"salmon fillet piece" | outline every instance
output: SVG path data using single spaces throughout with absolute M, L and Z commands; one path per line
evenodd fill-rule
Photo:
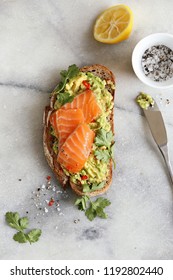
M 85 90 L 85 91 L 76 96 L 72 102 L 71 103 L 67 103 L 60 108 L 66 109 L 70 109 L 71 108 L 75 109 L 80 108 L 83 112 L 84 116 L 84 120 L 86 123 L 90 123 L 91 122 L 95 119 L 101 114 L 101 110 L 98 104 L 97 103 L 95 96 L 92 90 Z
M 80 171 L 84 166 L 84 165 L 88 158 L 91 151 L 92 145 L 94 140 L 95 134 L 89 127 L 86 123 L 82 123 L 77 126 L 77 127 L 70 135 L 62 146 L 59 152 L 57 159 L 57 161 L 69 171 L 73 173 L 76 173 Z
M 55 133 L 59 140 L 59 150 L 68 137 L 75 129 L 80 123 L 84 122 L 84 117 L 83 113 L 81 109 L 59 109 L 51 114 L 50 118 L 50 122 L 54 129 Z

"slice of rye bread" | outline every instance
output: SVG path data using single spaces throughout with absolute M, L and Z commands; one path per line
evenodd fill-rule
M 110 187 L 112 180 L 112 160 L 109 161 L 109 174 L 107 178 L 107 180 L 103 188 L 98 190 L 93 191 L 88 193 L 82 191 L 82 186 L 80 185 L 75 184 L 69 181 L 69 178 L 64 172 L 60 165 L 57 161 L 57 155 L 53 150 L 53 145 L 54 137 L 50 132 L 51 129 L 50 124 L 50 120 L 49 122 L 50 115 L 54 109 L 54 104 L 56 99 L 56 95 L 52 95 L 50 99 L 50 105 L 45 108 L 43 120 L 44 131 L 43 134 L 43 145 L 45 156 L 49 165 L 60 183 L 62 187 L 66 187 L 69 183 L 75 193 L 81 196 L 83 195 L 94 196 L 100 195 L 106 192 L 109 187 Z M 106 81 L 111 81 L 115 86 L 115 78 L 112 72 L 106 67 L 102 65 L 98 64 L 95 64 L 90 66 L 85 66 L 79 70 L 82 72 L 91 72 L 96 76 L 97 76 Z M 114 110 L 113 108 L 110 117 L 111 128 L 113 133 L 114 133 Z M 109 83 L 107 83 L 106 86 L 107 90 L 112 94 L 114 100 L 115 89 L 114 91 Z

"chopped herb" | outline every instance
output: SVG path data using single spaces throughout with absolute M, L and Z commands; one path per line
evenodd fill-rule
M 41 230 L 39 229 L 34 229 L 29 232 L 30 233 L 25 233 L 24 230 L 28 228 L 29 221 L 27 217 L 20 218 L 19 214 L 16 212 L 7 212 L 5 216 L 7 224 L 18 231 L 13 237 L 14 240 L 20 243 L 25 243 L 29 241 L 31 245 L 31 243 L 38 241 L 38 240 L 41 235 Z

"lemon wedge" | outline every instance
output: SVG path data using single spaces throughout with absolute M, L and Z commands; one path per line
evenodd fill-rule
M 96 20 L 94 27 L 94 38 L 98 41 L 104 43 L 111 44 L 115 44 L 127 39 L 129 37 L 132 30 L 133 24 L 133 14 L 131 10 L 128 6 L 121 4 L 123 5 L 119 5 L 113 6 L 107 9 L 100 14 Z

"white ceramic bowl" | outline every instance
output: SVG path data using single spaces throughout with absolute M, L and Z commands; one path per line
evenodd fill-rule
M 173 35 L 165 33 L 155 33 L 157 34 L 152 34 L 146 37 L 139 41 L 137 45 L 135 47 L 132 54 L 132 65 L 135 73 L 140 80 L 144 83 L 152 87 L 157 88 L 164 89 L 168 88 L 173 87 L 173 77 L 167 80 L 168 81 L 164 81 L 158 82 L 160 81 L 154 81 L 150 78 L 145 75 L 143 71 L 141 62 L 144 52 L 149 48 L 153 46 L 160 45 L 164 45 L 168 47 L 172 50 L 173 50 Z

